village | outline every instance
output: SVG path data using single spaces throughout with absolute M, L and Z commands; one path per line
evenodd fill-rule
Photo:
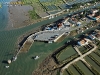
M 79 2 L 73 1 L 75 2 L 68 2 L 67 4 L 65 0 L 61 1 L 62 3 L 64 2 L 69 7 L 64 8 L 64 4 L 62 4 L 58 3 L 58 7 L 57 5 L 50 5 L 49 3 L 49 7 L 44 1 L 46 0 L 42 1 L 40 1 L 41 5 L 43 5 L 44 9 L 48 9 L 45 12 L 37 13 L 43 19 L 45 19 L 45 21 L 38 23 L 35 26 L 31 25 L 24 28 L 13 31 L 8 31 L 10 34 L 9 38 L 11 39 L 10 41 L 15 40 L 10 38 L 14 37 L 10 35 L 13 33 L 14 34 L 15 33 L 16 34 L 17 42 L 15 48 L 12 49 L 12 50 L 16 48 L 16 49 L 15 53 L 13 50 L 12 55 L 8 54 L 9 58 L 7 56 L 6 59 L 2 61 L 3 65 L 3 68 L 9 70 L 13 68 L 14 69 L 13 65 L 17 66 L 17 69 L 13 72 L 17 72 L 20 74 L 24 73 L 28 72 L 33 75 L 100 75 L 100 50 L 100 4 L 91 0 L 86 0 L 86 4 L 84 4 L 85 0 L 81 5 L 80 0 Z M 15 2 L 10 2 L 11 6 L 19 7 L 23 6 L 24 2 L 18 1 L 13 1 Z M 57 10 L 54 10 L 54 9 L 55 6 L 58 8 L 59 6 L 62 11 L 61 10 L 55 13 L 52 14 L 52 13 L 49 8 L 50 7 L 54 8 L 53 9 L 51 9 L 55 12 Z M 1 35 L 4 35 L 0 37 L 4 37 L 6 33 Z M 26 69 L 25 72 L 24 71 L 22 72 L 25 68 Z M 44 23 L 48 21 L 51 21 L 47 23 Z M 28 69 L 33 71 L 27 71 Z M 65 15 L 64 13 L 68 12 Z M 11 47 L 8 47 L 9 51 L 10 50 L 9 48 Z M 10 74 L 10 71 L 7 73 Z M 60 20 L 58 17 L 60 16 Z M 18 66 L 22 66 L 21 68 Z M 33 2 L 29 1 L 32 2 L 28 4 L 30 4 Z M 63 16 L 60 15 L 64 14 Z M 19 63 L 16 65 L 14 64 Z M 47 13 L 48 11 L 49 13 L 49 14 Z M 76 8 L 79 7 L 78 9 Z M 18 36 L 21 35 L 23 36 Z

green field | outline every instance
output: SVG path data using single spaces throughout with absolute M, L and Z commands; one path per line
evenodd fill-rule
M 93 52 L 94 53 L 89 54 L 92 56 L 89 57 L 91 57 L 100 64 L 100 56 L 99 56 Z
M 67 47 L 61 51 L 61 52 L 57 54 L 57 58 L 59 62 L 60 60 L 60 62 L 65 60 L 71 56 L 75 54 L 77 54 L 77 53 L 72 46 L 69 46 Z
M 63 75 L 70 75 L 67 70 L 64 70 L 64 71 Z
M 81 52 L 87 49 L 86 47 L 82 46 L 80 47 L 79 48 L 79 49 Z
M 85 58 L 88 63 L 100 74 L 100 69 L 99 71 L 100 67 L 100 66 L 99 66 L 94 62 L 96 61 L 94 61 L 87 56 Z
M 76 64 L 82 72 L 84 75 L 89 75 L 87 74 L 91 75 L 95 75 L 88 69 L 90 68 L 86 68 L 88 67 L 82 63 L 84 62 L 81 61 L 77 61 L 79 62 L 76 62 Z M 73 73 L 74 73 L 74 72 L 73 71 Z
M 72 71 L 71 72 L 74 74 L 72 75 L 80 75 L 80 74 L 75 68 L 72 64 L 71 67 L 70 65 L 68 69 Z

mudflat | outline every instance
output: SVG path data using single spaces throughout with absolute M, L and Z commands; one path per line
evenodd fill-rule
M 34 8 L 29 5 L 14 5 L 12 6 L 8 6 L 8 15 L 9 19 L 7 29 L 19 28 L 25 26 L 29 25 L 30 24 L 30 20 L 31 20 L 28 12 L 32 10 L 34 10 L 32 9 Z

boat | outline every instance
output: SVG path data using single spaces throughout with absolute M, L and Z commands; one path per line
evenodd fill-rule
M 5 66 L 5 68 L 9 68 L 9 66 Z
M 39 59 L 39 56 L 35 56 L 34 60 L 35 58 L 35 60 Z

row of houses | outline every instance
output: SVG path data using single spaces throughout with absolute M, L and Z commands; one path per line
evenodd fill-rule
M 88 18 L 95 21 L 100 22 L 100 10 L 98 9 L 92 9 L 92 11 L 91 9 L 87 15 Z
M 73 27 L 78 27 L 79 26 L 80 28 L 83 23 L 84 22 L 86 21 L 83 21 L 79 20 L 84 18 L 85 17 L 80 17 L 80 15 L 84 15 L 83 12 L 78 12 L 80 13 L 73 14 L 64 18 L 61 20 L 59 20 L 55 23 L 48 25 L 44 27 L 43 31 L 39 32 L 39 34 L 36 34 L 36 36 L 34 40 L 39 41 L 53 42 L 56 42 L 58 40 L 55 40 L 62 36 L 62 34 L 66 33 L 67 31 L 67 33 L 71 31 L 69 30 L 72 29 L 73 31 Z M 87 39 L 86 38 L 78 42 L 79 45 L 84 45 L 84 43 L 87 43 Z M 99 10 L 95 10 L 95 11 L 92 12 L 94 13 L 99 12 L 97 11 Z M 81 19 L 76 18 L 78 17 Z
M 80 40 L 77 41 L 77 43 L 79 46 L 83 46 L 88 44 L 90 41 L 89 40 L 93 41 L 94 40 L 96 39 L 100 41 L 100 30 L 97 30 L 89 34 L 84 38 Z
M 50 26 L 45 27 L 44 30 L 50 30 L 48 31 L 55 30 L 61 30 L 66 28 L 67 29 L 71 28 L 69 27 L 80 26 L 82 23 L 79 21 L 74 17 L 70 18 L 71 17 L 68 17 L 66 18 L 61 21 Z

